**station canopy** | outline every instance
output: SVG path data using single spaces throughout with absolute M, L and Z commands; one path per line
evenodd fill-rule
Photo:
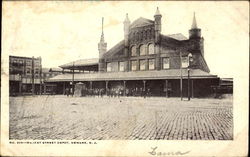
M 74 80 L 75 81 L 101 81 L 130 80 L 152 80 L 173 79 L 179 79 L 182 75 L 183 79 L 187 79 L 188 75 L 187 69 L 182 69 L 182 71 L 179 69 L 167 69 L 169 70 L 151 71 L 139 71 L 119 72 L 106 72 L 100 73 L 102 72 L 90 73 L 78 73 L 74 74 Z M 190 78 L 195 79 L 219 78 L 216 76 L 218 75 L 212 75 L 206 72 L 199 69 L 191 69 L 190 72 Z M 73 75 L 72 77 L 73 74 L 67 74 L 61 74 L 49 79 L 47 82 L 63 82 L 72 81 Z

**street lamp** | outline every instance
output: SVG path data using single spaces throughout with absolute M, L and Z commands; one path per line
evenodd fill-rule
M 190 64 L 193 60 L 192 55 L 190 52 L 188 55 L 188 66 L 187 70 L 188 74 L 188 101 L 190 101 Z

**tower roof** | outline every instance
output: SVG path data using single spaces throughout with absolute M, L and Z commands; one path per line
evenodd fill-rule
M 195 11 L 193 17 L 193 22 L 191 28 L 192 29 L 197 29 L 198 28 L 197 25 L 195 14 Z
M 128 17 L 128 13 L 126 13 L 126 17 L 124 21 L 124 24 L 126 22 L 130 23 L 130 21 Z
M 102 32 L 100 42 L 104 42 L 104 38 L 103 27 L 104 18 L 102 16 Z
M 157 8 L 155 15 L 161 15 L 158 7 Z

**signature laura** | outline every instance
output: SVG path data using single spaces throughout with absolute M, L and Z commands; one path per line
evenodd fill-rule
M 183 152 L 179 151 L 164 152 L 158 151 L 157 150 L 158 147 L 151 147 L 152 151 L 151 152 L 147 152 L 150 154 L 156 156 L 169 156 L 173 155 L 171 156 L 183 155 L 188 154 L 190 151 Z

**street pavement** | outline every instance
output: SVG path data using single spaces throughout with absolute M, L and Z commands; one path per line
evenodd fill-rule
M 133 97 L 123 97 L 117 98 L 101 97 L 69 97 L 61 95 L 59 96 L 36 96 L 10 97 L 10 139 L 35 139 L 39 140 L 44 139 L 81 140 L 233 140 L 233 108 L 232 99 L 228 98 L 224 99 L 194 99 L 181 101 L 180 98 L 173 98 L 153 97 L 149 98 Z

